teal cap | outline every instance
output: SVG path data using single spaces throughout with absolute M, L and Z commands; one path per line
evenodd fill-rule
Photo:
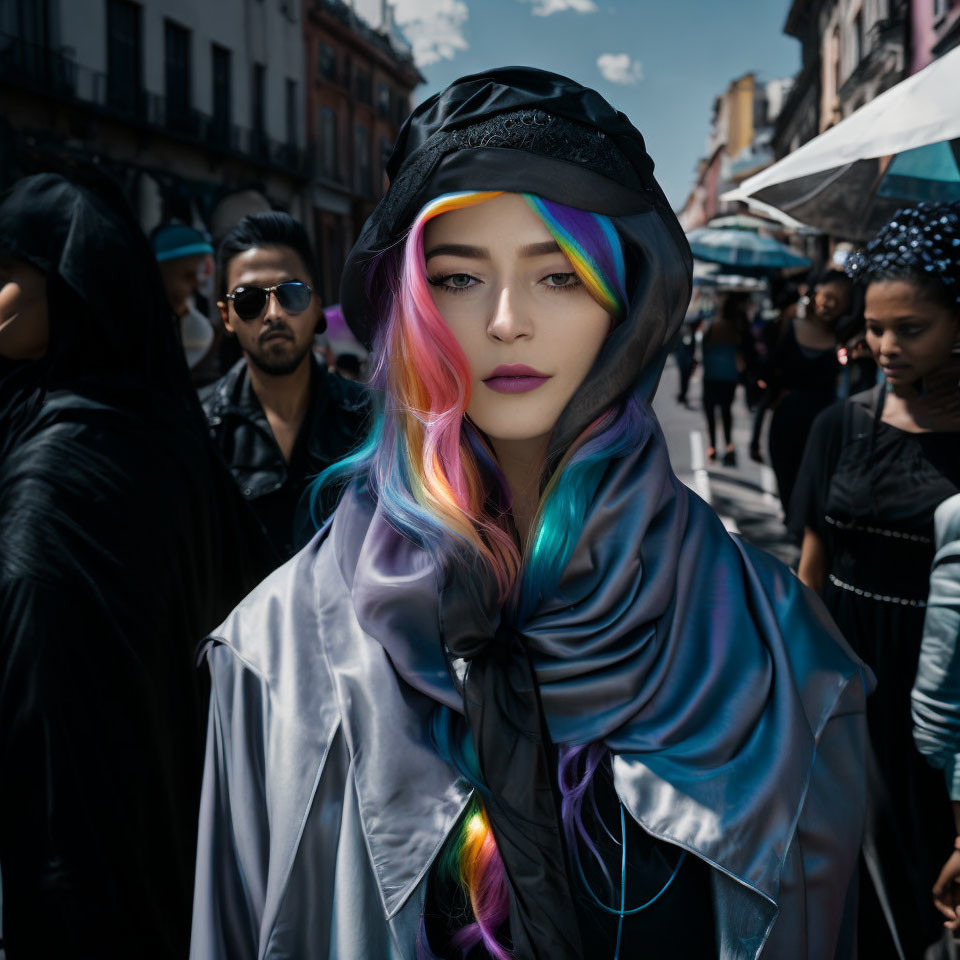
M 152 233 L 150 239 L 157 261 L 162 262 L 180 258 L 207 254 L 212 255 L 214 251 L 209 235 L 184 224 L 176 223 L 167 223 L 159 226 Z

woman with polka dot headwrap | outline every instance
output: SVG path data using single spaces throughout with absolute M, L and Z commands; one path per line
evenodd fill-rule
M 877 674 L 877 690 L 868 702 L 868 721 L 873 757 L 870 772 L 870 813 L 864 847 L 859 939 L 862 956 L 897 957 L 916 958 L 941 937 L 943 917 L 934 909 L 930 893 L 956 832 L 942 775 L 930 768 L 913 744 L 909 694 L 916 673 L 933 552 L 933 516 L 937 506 L 960 489 L 960 356 L 960 204 L 923 203 L 899 212 L 847 266 L 849 275 L 865 286 L 866 340 L 887 382 L 823 411 L 811 432 L 789 513 L 790 528 L 803 539 L 799 578 L 819 592 L 855 650 Z

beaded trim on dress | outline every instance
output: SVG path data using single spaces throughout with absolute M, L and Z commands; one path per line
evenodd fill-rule
M 889 595 L 881 595 L 856 587 L 841 580 L 831 573 L 829 576 L 830 581 L 836 586 L 860 596 L 881 602 L 885 602 L 918 608 L 922 608 L 926 607 L 926 602 L 907 598 L 902 598 Z
M 904 532 L 858 524 L 854 522 L 846 523 L 826 515 L 825 521 L 839 529 L 860 531 L 876 535 L 928 544 L 932 542 L 932 538 L 917 534 L 912 534 Z

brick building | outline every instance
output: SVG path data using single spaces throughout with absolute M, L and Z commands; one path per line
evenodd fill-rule
M 410 110 L 410 93 L 423 79 L 414 64 L 410 48 L 392 22 L 392 10 L 384 0 L 379 28 L 372 28 L 341 0 L 305 0 L 303 21 L 306 46 L 306 128 L 312 156 L 311 225 L 321 262 L 327 301 L 335 301 L 344 260 L 363 223 L 386 188 L 384 165 L 400 126 Z

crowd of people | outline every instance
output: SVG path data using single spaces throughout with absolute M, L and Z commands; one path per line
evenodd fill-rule
M 708 459 L 716 460 L 715 409 L 720 406 L 726 444 L 724 464 L 735 465 L 730 408 L 737 385 L 743 384 L 754 418 L 750 454 L 774 470 L 789 535 L 801 548 L 797 575 L 822 598 L 843 634 L 874 673 L 878 684 L 868 703 L 870 805 L 860 887 L 861 911 L 877 922 L 861 925 L 860 950 L 867 957 L 932 957 L 944 924 L 958 931 L 960 860 L 952 842 L 960 828 L 960 791 L 953 779 L 957 730 L 960 587 L 956 563 L 960 467 L 960 204 L 922 204 L 902 210 L 845 267 L 777 292 L 782 304 L 775 319 L 751 323 L 749 297 L 739 293 L 720 295 L 711 316 L 695 319 L 700 328 L 703 406 L 709 435 Z M 769 415 L 767 450 L 762 449 L 764 418 Z M 689 362 L 678 360 L 684 385 Z
M 327 357 L 316 348 L 325 323 L 318 268 L 305 228 L 285 212 L 247 215 L 215 242 L 190 226 L 167 222 L 145 237 L 119 189 L 101 173 L 33 174 L 0 197 L 0 879 L 7 960 L 55 957 L 330 958 L 787 958 L 947 958 L 960 923 L 960 580 L 960 205 L 924 204 L 902 211 L 846 267 L 779 294 L 778 323 L 756 323 L 747 296 L 725 296 L 700 337 L 710 459 L 736 466 L 731 407 L 740 382 L 754 411 L 752 457 L 769 457 L 801 556 L 797 573 L 737 538 L 675 478 L 650 402 L 676 337 L 684 400 L 697 342 L 684 318 L 692 287 L 692 257 L 638 130 L 593 91 L 539 69 L 501 68 L 461 79 L 419 106 L 405 124 L 389 164 L 390 189 L 362 231 L 344 270 L 341 311 L 372 360 L 365 383 L 356 357 Z

